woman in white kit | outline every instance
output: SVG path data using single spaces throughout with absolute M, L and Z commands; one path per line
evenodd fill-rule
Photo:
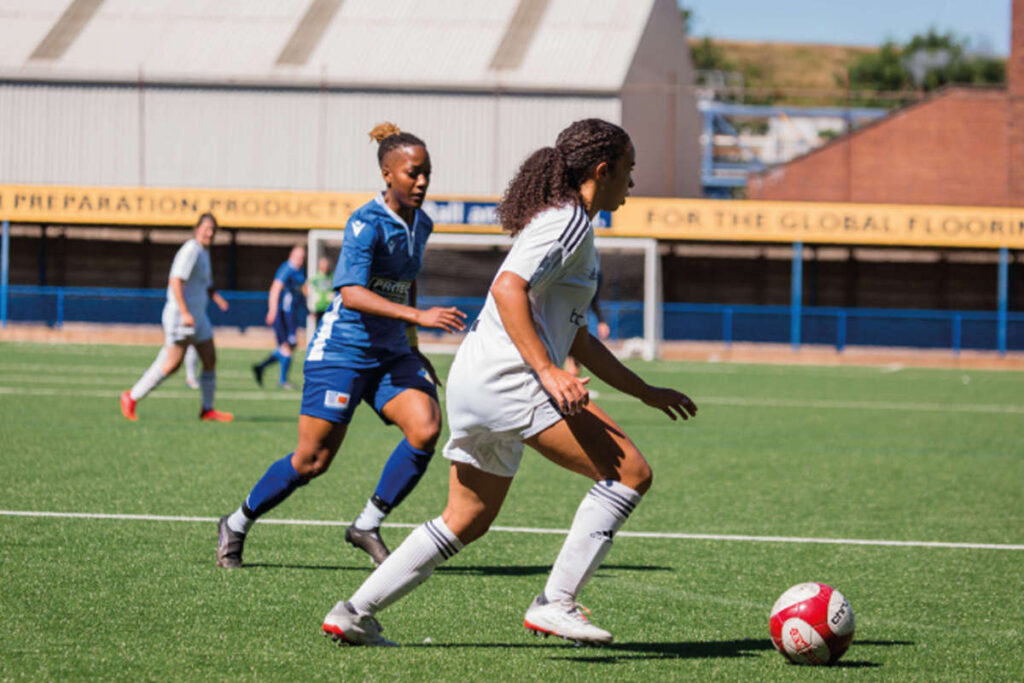
M 155 360 L 132 387 L 121 394 L 120 403 L 123 416 L 132 421 L 137 420 L 136 404 L 179 368 L 190 346 L 194 346 L 204 367 L 199 381 L 201 400 L 200 420 L 230 423 L 233 419 L 233 414 L 214 409 L 216 353 L 213 338 L 213 328 L 206 311 L 208 301 L 212 300 L 222 311 L 228 310 L 228 303 L 214 288 L 209 252 L 218 226 L 215 217 L 207 212 L 199 217 L 193 231 L 193 237 L 181 246 L 174 257 L 168 279 L 167 300 L 162 314 L 165 342 Z
M 322 631 L 340 641 L 368 645 L 390 645 L 374 615 L 429 578 L 435 567 L 484 534 L 500 510 L 527 444 L 556 464 L 596 481 L 579 506 L 566 540 L 541 593 L 526 610 L 525 627 L 579 642 L 608 643 L 613 635 L 591 623 L 576 597 L 610 550 L 613 537 L 652 483 L 652 471 L 647 461 L 615 421 L 589 399 L 586 382 L 561 369 L 568 353 L 608 384 L 677 419 L 696 415 L 696 404 L 677 390 L 650 386 L 623 365 L 587 328 L 587 311 L 595 292 L 598 274 L 591 218 L 601 210 L 614 211 L 624 202 L 631 186 L 636 153 L 625 130 L 599 118 L 574 122 L 559 134 L 555 146 L 539 149 L 522 164 L 497 209 L 503 227 L 516 239 L 490 287 L 484 308 L 457 352 L 448 380 L 447 412 L 451 435 L 443 453 L 451 462 L 448 503 L 442 515 L 415 529 L 348 600 L 339 601 L 323 620 Z

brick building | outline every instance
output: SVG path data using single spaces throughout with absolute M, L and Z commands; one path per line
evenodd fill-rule
M 1008 85 L 1006 89 L 951 87 L 942 90 L 926 100 L 906 108 L 805 155 L 752 177 L 749 186 L 750 199 L 987 206 L 1024 206 L 1024 0 L 1012 0 L 1011 56 L 1008 61 Z

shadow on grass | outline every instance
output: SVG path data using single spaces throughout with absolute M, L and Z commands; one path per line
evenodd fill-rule
M 329 571 L 355 571 L 369 573 L 373 571 L 374 567 L 368 564 L 356 566 L 324 565 L 295 564 L 275 563 L 245 563 L 241 569 L 275 569 L 298 570 Z
M 434 571 L 439 574 L 453 574 L 499 576 L 514 576 L 547 575 L 551 570 L 551 564 L 546 565 L 498 566 L 443 566 Z M 619 570 L 626 571 L 673 571 L 671 567 L 644 565 L 620 565 L 610 564 L 600 566 L 599 572 Z
M 522 566 L 457 566 L 439 567 L 435 573 L 442 574 L 496 576 L 518 576 L 547 575 L 551 569 L 551 565 L 526 565 Z M 322 565 L 275 563 L 257 563 L 244 563 L 243 569 L 279 569 L 298 570 L 357 571 L 368 572 L 374 568 L 368 564 L 356 566 Z M 607 565 L 601 567 L 601 571 L 617 570 L 628 571 L 672 571 L 672 567 L 664 567 L 645 565 Z
M 409 644 L 402 647 L 445 648 L 522 648 L 551 649 L 560 653 L 566 650 L 576 654 L 556 655 L 550 659 L 597 663 L 614 663 L 618 661 L 635 660 L 713 658 L 755 657 L 758 651 L 773 649 L 770 641 L 749 639 L 705 642 L 650 642 L 614 643 L 598 647 L 575 647 L 570 644 L 562 645 L 558 638 L 541 643 L 498 643 L 478 644 L 468 643 L 446 644 Z
M 766 651 L 775 651 L 769 639 L 747 639 L 716 641 L 640 642 L 614 643 L 598 647 L 576 647 L 569 643 L 564 644 L 557 639 L 541 643 L 501 643 L 403 644 L 403 647 L 418 648 L 451 648 L 552 649 L 559 653 L 549 659 L 598 664 L 614 664 L 618 662 L 641 660 L 693 659 L 746 658 L 759 656 Z M 859 660 L 841 660 L 832 667 L 853 669 L 862 668 L 881 668 L 882 663 Z M 909 646 L 915 643 L 907 641 L 854 641 L 854 647 L 858 644 L 876 646 Z M 568 654 L 560 654 L 568 650 Z
M 248 415 L 236 413 L 234 421 L 245 423 L 295 423 L 298 419 L 293 415 L 286 416 L 266 415 Z

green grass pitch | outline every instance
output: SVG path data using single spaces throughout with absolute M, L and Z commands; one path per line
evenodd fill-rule
M 494 531 L 440 568 L 428 583 L 380 615 L 387 636 L 404 645 L 397 649 L 338 648 L 318 633 L 323 614 L 368 576 L 369 561 L 343 543 L 343 525 L 260 523 L 249 536 L 243 570 L 230 572 L 214 567 L 215 518 L 235 508 L 267 466 L 294 448 L 299 395 L 255 387 L 248 369 L 261 352 L 221 349 L 218 407 L 236 413 L 234 424 L 198 423 L 198 397 L 177 374 L 139 405 L 137 424 L 122 419 L 116 398 L 152 360 L 155 348 L 0 343 L 0 508 L 0 679 L 7 680 L 626 680 L 1023 680 L 1024 667 L 1024 373 L 863 367 L 826 367 L 636 362 L 642 376 L 689 393 L 701 408 L 696 420 L 678 424 L 595 381 L 599 403 L 625 427 L 654 466 L 655 485 L 620 534 L 608 559 L 581 596 L 597 624 L 615 633 L 611 647 L 583 648 L 526 634 L 521 619 L 561 545 L 560 533 L 528 533 L 520 529 L 565 530 L 589 483 L 528 452 L 497 525 L 515 529 Z M 786 587 L 804 581 L 829 582 L 851 601 L 857 624 L 853 645 L 836 668 L 792 667 L 769 646 L 769 608 Z M 399 436 L 363 407 L 331 469 L 268 515 L 267 520 L 338 522 L 354 518 L 372 491 L 383 462 Z M 419 487 L 391 517 L 384 536 L 394 548 L 414 525 L 441 513 L 446 497 L 447 463 L 438 455 Z M 25 516 L 14 511 L 126 516 Z M 842 539 L 907 542 L 901 545 L 855 545 Z M 443 377 L 450 359 L 436 358 Z

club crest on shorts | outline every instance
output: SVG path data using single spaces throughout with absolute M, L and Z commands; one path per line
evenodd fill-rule
M 325 391 L 324 407 L 340 410 L 343 410 L 347 408 L 349 403 L 350 395 L 347 393 L 331 390 Z

